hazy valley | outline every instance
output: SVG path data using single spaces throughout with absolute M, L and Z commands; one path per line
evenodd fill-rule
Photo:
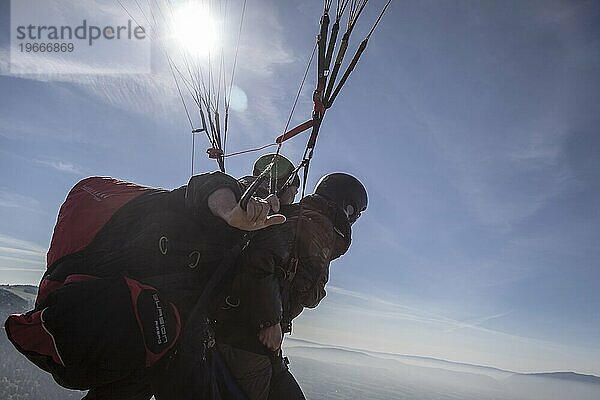
M 385 399 L 444 400 L 456 399 L 467 400 L 495 399 L 500 400 L 596 400 L 600 398 L 600 377 L 567 372 L 544 374 L 519 374 L 498 369 L 415 356 L 379 353 L 327 346 L 292 338 L 286 338 L 284 349 L 291 361 L 290 368 L 300 383 L 309 399 L 366 399 L 381 400 Z M 57 385 L 48 374 L 38 369 L 15 350 L 3 332 L 0 336 L 0 399 L 7 400 L 35 399 L 52 400 L 81 398 L 84 392 L 66 390 Z M 3 322 L 9 314 L 27 311 L 34 303 L 36 288 L 32 286 L 0 286 L 0 316 Z

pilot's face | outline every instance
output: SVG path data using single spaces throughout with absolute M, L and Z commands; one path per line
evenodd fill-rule
M 281 195 L 279 201 L 280 199 L 280 204 L 284 205 L 293 203 L 298 192 L 298 188 L 299 187 L 290 185 L 285 190 Z

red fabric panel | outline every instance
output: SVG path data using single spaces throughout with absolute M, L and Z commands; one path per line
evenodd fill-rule
M 36 307 L 43 302 L 49 294 L 61 288 L 65 285 L 71 283 L 93 279 L 98 279 L 97 277 L 89 275 L 79 274 L 74 274 L 68 276 L 64 282 L 60 282 L 47 279 L 43 279 L 39 285 L 38 294 L 36 298 Z
M 32 352 L 43 355 L 50 356 L 54 362 L 64 366 L 64 364 L 59 354 L 52 336 L 45 328 L 43 324 L 43 310 L 29 315 L 24 314 L 18 315 L 12 315 L 8 318 L 6 326 L 7 330 L 7 334 L 12 342 L 19 348 L 26 352 Z
M 68 195 L 60 210 L 47 257 L 47 266 L 51 267 L 54 262 L 66 255 L 74 253 L 83 249 L 90 243 L 101 228 L 105 225 L 115 212 L 128 202 L 151 189 L 108 177 L 90 177 L 81 181 L 74 186 Z
M 134 312 L 143 338 L 144 336 L 143 332 L 144 328 L 137 309 L 138 298 L 143 290 L 149 290 L 153 292 L 157 292 L 156 288 L 141 283 L 135 280 L 126 277 L 125 279 L 130 291 Z M 168 350 L 172 348 L 176 341 L 174 341 L 162 352 L 157 354 L 150 351 L 145 343 L 146 353 L 146 367 L 150 367 L 156 363 Z M 181 333 L 181 319 L 177 308 L 171 303 L 167 303 L 172 309 L 176 318 L 176 337 L 179 337 Z
M 49 294 L 58 289 L 64 286 L 64 283 L 47 279 L 43 279 L 40 283 L 36 300 L 36 306 L 42 303 Z
M 91 280 L 98 279 L 100 279 L 98 277 L 90 275 L 82 274 L 73 274 L 68 276 L 66 280 L 64 281 L 64 285 L 67 285 L 73 283 Z

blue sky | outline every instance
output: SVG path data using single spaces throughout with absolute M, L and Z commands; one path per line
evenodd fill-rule
M 319 308 L 304 313 L 295 326 L 293 335 L 322 342 L 392 352 L 432 356 L 523 371 L 571 370 L 600 375 L 600 267 L 600 138 L 597 128 L 600 124 L 600 4 L 590 1 L 395 1 L 371 40 L 366 53 L 324 123 L 312 165 L 309 189 L 324 172 L 347 171 L 363 179 L 370 193 L 369 209 L 357 224 L 351 251 L 332 265 L 329 294 Z M 0 2 L 0 283 L 37 283 L 44 268 L 44 258 L 58 209 L 71 185 L 87 175 L 108 175 L 153 186 L 172 188 L 185 184 L 189 176 L 190 130 L 170 75 L 160 68 L 160 54 L 155 54 L 153 74 L 105 75 L 96 73 L 29 75 L 10 75 L 8 63 L 8 2 Z M 248 97 L 247 109 L 233 113 L 229 149 L 236 150 L 267 143 L 282 130 L 314 42 L 321 3 L 287 2 L 249 0 L 236 83 Z M 231 158 L 227 170 L 236 177 L 248 173 L 254 157 Z M 311 74 L 296 113 L 297 123 L 310 116 Z M 382 2 L 372 1 L 355 35 L 364 34 Z M 305 136 L 284 147 L 283 152 L 298 161 L 304 144 Z M 195 171 L 215 170 L 215 163 L 199 156 Z

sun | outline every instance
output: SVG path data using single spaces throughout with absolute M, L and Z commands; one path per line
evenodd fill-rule
M 185 3 L 174 12 L 171 22 L 171 28 L 173 37 L 182 50 L 195 56 L 204 56 L 209 54 L 217 48 L 218 42 L 218 38 L 217 21 L 210 14 L 209 10 L 206 6 L 196 3 Z

